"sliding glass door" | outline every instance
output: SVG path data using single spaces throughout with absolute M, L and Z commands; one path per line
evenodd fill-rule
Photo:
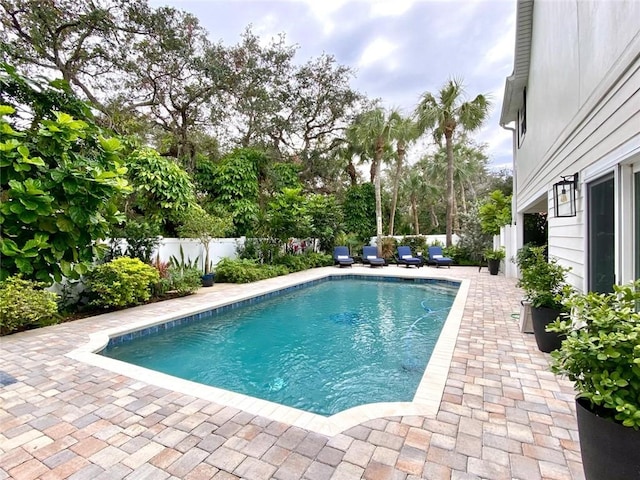
M 640 278 L 640 171 L 634 173 L 634 267 L 635 265 L 634 271 L 636 280 Z
M 614 178 L 612 174 L 587 184 L 588 204 L 588 278 L 589 290 L 603 293 L 612 292 L 615 281 L 615 211 Z

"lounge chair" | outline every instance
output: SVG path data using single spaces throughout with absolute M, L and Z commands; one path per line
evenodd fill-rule
M 444 256 L 442 250 L 441 246 L 432 246 L 428 248 L 428 263 L 437 267 L 444 266 L 450 267 L 453 262 L 453 259 Z
M 412 265 L 418 267 L 418 268 L 422 266 L 423 262 L 422 258 L 412 256 L 411 250 L 409 246 L 397 246 L 397 257 L 398 265 L 404 264 L 407 268 Z
M 372 267 L 385 266 L 385 260 L 377 256 L 377 247 L 373 246 L 363 246 L 363 253 L 362 258 L 363 264 L 368 264 Z
M 334 261 L 334 265 L 339 265 L 342 269 L 342 267 L 351 266 L 354 262 L 354 260 L 349 254 L 348 248 L 345 246 L 335 246 L 333 255 Z

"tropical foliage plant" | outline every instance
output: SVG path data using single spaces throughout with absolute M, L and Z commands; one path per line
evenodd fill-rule
M 568 294 L 566 279 L 566 275 L 570 269 L 566 267 L 561 266 L 556 258 L 551 258 L 547 260 L 544 247 L 529 247 L 530 256 L 526 262 L 525 267 L 521 269 L 521 277 L 516 285 L 524 290 L 526 299 L 531 302 L 532 308 L 540 308 L 544 307 L 553 309 L 562 310 L 563 306 L 563 300 Z
M 187 238 L 193 238 L 198 239 L 203 249 L 202 257 L 204 262 L 203 269 L 204 274 L 209 274 L 212 268 L 210 260 L 210 244 L 214 238 L 224 238 L 233 228 L 232 218 L 222 210 L 218 209 L 217 215 L 211 214 L 205 211 L 201 207 L 197 206 L 187 211 L 181 218 L 182 224 L 178 229 L 181 236 Z
M 505 196 L 503 192 L 499 190 L 493 190 L 481 203 L 478 212 L 483 231 L 492 235 L 498 235 L 502 226 L 507 225 L 511 223 L 511 196 Z
M 578 397 L 587 399 L 596 415 L 614 420 L 625 426 L 640 430 L 640 314 L 637 309 L 640 302 L 640 279 L 622 286 L 614 285 L 612 293 L 603 294 L 591 292 L 565 297 L 564 306 L 571 313 L 549 325 L 548 330 L 567 335 L 560 348 L 551 353 L 552 361 L 551 368 L 554 373 L 565 376 L 574 382 Z
M 0 279 L 16 273 L 50 283 L 53 279 L 60 281 L 63 275 L 74 280 L 87 272 L 98 252 L 97 240 L 108 237 L 110 226 L 123 219 L 118 210 L 117 199 L 128 191 L 125 175 L 127 171 L 120 158 L 121 143 L 118 138 L 110 136 L 93 123 L 88 107 L 64 90 L 59 83 L 37 84 L 18 75 L 14 68 L 4 65 L 0 71 L 1 101 L 14 104 L 0 106 L 0 164 L 2 168 L 0 218 L 2 233 L 0 248 L 3 257 L 0 269 Z M 70 111 L 83 114 L 85 119 L 79 119 L 59 109 L 68 107 Z M 23 115 L 32 119 L 30 124 L 22 120 Z

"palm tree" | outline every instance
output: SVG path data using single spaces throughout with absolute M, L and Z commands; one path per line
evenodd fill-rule
M 374 183 L 376 207 L 376 228 L 378 255 L 382 255 L 382 202 L 381 198 L 380 169 L 384 154 L 393 135 L 396 119 L 400 116 L 396 111 L 392 111 L 387 114 L 384 109 L 377 107 L 362 114 L 356 121 L 354 128 L 355 137 L 360 145 L 364 147 L 363 151 L 370 153 L 372 159 L 371 172 L 371 179 Z
M 391 207 L 389 227 L 389 235 L 394 235 L 394 225 L 398 194 L 399 183 L 407 147 L 410 143 L 416 140 L 419 135 L 416 123 L 411 118 L 403 117 L 398 113 L 394 111 L 394 126 L 392 134 L 396 142 L 396 165 L 395 174 L 393 177 L 392 203 Z
M 427 91 L 423 94 L 415 112 L 419 129 L 423 132 L 431 128 L 437 144 L 442 145 L 442 140 L 444 136 L 447 156 L 447 176 L 446 180 L 447 194 L 446 225 L 446 246 L 451 246 L 451 240 L 453 228 L 454 192 L 453 182 L 454 174 L 454 163 L 453 140 L 456 129 L 460 128 L 465 131 L 470 132 L 480 128 L 488 115 L 490 103 L 486 95 L 481 94 L 471 101 L 463 101 L 464 89 L 461 81 L 457 79 L 450 79 L 440 90 L 437 98 Z

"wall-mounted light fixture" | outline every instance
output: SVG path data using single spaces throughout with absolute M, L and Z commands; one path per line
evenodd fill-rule
M 576 216 L 576 192 L 578 184 L 578 172 L 573 175 L 565 176 L 561 176 L 562 180 L 553 185 L 554 205 L 555 217 L 571 217 Z

